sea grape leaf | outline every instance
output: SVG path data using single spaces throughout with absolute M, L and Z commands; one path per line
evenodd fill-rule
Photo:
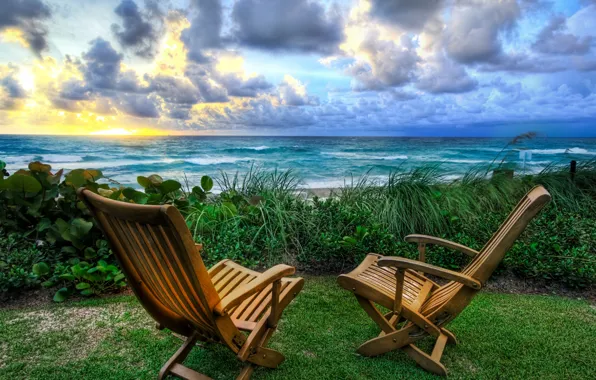
M 43 276 L 49 273 L 50 271 L 50 269 L 48 265 L 44 262 L 41 262 L 34 264 L 32 269 L 33 273 L 37 275 L 38 276 Z
M 202 189 L 206 192 L 209 192 L 213 187 L 213 181 L 211 177 L 204 175 L 201 179 L 201 185 Z
M 30 162 L 28 166 L 29 170 L 33 171 L 33 172 L 50 173 L 51 169 L 51 166 L 47 164 L 44 164 L 39 161 L 34 161 L 36 162 Z
M 156 186 L 160 186 L 163 182 L 163 181 L 162 177 L 156 174 L 155 174 L 148 176 L 148 180 L 150 181 L 152 185 Z
M 137 204 L 146 204 L 149 198 L 150 197 L 146 194 L 138 191 L 132 188 L 126 188 L 122 190 L 122 192 L 125 197 Z
M 159 191 L 163 194 L 167 194 L 178 190 L 182 187 L 181 185 L 178 181 L 172 180 L 167 180 L 160 184 Z
M 18 192 L 33 194 L 34 195 L 41 191 L 42 187 L 38 180 L 34 178 L 29 175 L 19 174 L 17 172 L 2 182 L 2 188 Z

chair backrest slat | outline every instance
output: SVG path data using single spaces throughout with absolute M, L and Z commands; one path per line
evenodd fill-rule
M 158 322 L 175 331 L 187 331 L 189 325 L 204 337 L 217 340 L 219 336 L 213 313 L 213 306 L 219 302 L 219 298 L 206 269 L 183 219 L 178 210 L 171 206 L 143 206 L 110 200 L 87 190 L 80 190 L 79 195 L 85 202 L 103 230 L 131 285 L 145 307 Z
M 483 283 L 488 280 L 503 258 L 532 219 L 551 199 L 550 195 L 543 186 L 537 186 L 528 192 L 521 200 L 496 232 L 481 250 L 461 272 Z M 423 313 L 427 315 L 436 313 L 449 305 L 452 313 L 458 309 L 463 309 L 471 299 L 475 291 L 456 282 L 449 282 L 435 291 L 424 304 L 422 308 Z M 464 290 L 466 295 L 462 298 L 456 307 L 447 304 L 455 297 L 462 294 Z

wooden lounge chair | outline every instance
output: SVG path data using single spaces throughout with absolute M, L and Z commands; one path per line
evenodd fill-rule
M 374 356 L 398 349 L 402 349 L 424 369 L 438 375 L 446 375 L 447 371 L 440 361 L 445 345 L 457 342 L 454 334 L 443 327 L 458 315 L 469 304 L 476 293 L 480 290 L 530 221 L 550 199 L 549 193 L 539 185 L 526 194 L 499 229 L 479 252 L 456 243 L 426 235 L 408 235 L 405 241 L 417 243 L 420 255 L 420 261 L 410 259 L 369 254 L 355 270 L 338 278 L 339 285 L 354 293 L 360 305 L 382 330 L 379 336 L 364 343 L 357 349 L 360 354 L 366 356 Z M 424 263 L 425 248 L 426 244 L 434 244 L 454 249 L 472 257 L 471 261 L 460 273 Z M 415 342 L 429 335 L 437 339 L 430 356 L 414 345 Z M 423 273 L 449 280 L 442 286 L 425 277 Z M 379 304 L 390 311 L 384 315 L 374 304 Z
M 220 342 L 234 352 L 240 361 L 246 363 L 237 379 L 248 379 L 256 366 L 275 368 L 285 359 L 281 353 L 265 347 L 276 328 L 281 313 L 303 287 L 303 279 L 284 277 L 295 273 L 295 268 L 285 265 L 278 265 L 262 273 L 245 268 L 229 260 L 223 260 L 207 271 L 200 254 L 201 246 L 195 244 L 180 212 L 173 206 L 148 206 L 132 204 L 111 200 L 81 188 L 78 193 L 89 209 L 104 232 L 118 260 L 130 286 L 147 312 L 156 320 L 159 328 L 167 328 L 176 333 L 186 337 L 184 344 L 164 365 L 159 374 L 159 380 L 171 374 L 187 379 L 207 379 L 209 378 L 181 364 L 198 341 Z

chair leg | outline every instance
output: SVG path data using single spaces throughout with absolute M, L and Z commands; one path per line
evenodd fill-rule
M 431 355 L 429 355 L 421 350 L 413 344 L 410 344 L 402 348 L 411 358 L 415 360 L 418 365 L 427 371 L 442 376 L 447 376 L 447 370 L 444 365 L 440 362 L 445 346 L 449 338 L 447 335 L 441 334 L 437 339 Z
M 193 380 L 209 380 L 210 378 L 191 369 L 186 367 L 181 364 L 186 358 L 194 347 L 199 338 L 199 336 L 195 333 L 186 339 L 183 345 L 178 350 L 164 365 L 161 369 L 157 380 L 163 380 L 167 375 L 171 373 L 184 379 Z
M 458 341 L 455 335 L 450 331 L 444 328 L 441 328 L 441 332 L 448 337 L 448 343 L 450 344 L 457 345 L 458 343 Z
M 243 368 L 241 372 L 236 379 L 237 380 L 249 380 L 256 366 L 251 363 L 247 363 Z
M 357 350 L 358 353 L 364 356 L 376 356 L 402 347 L 412 342 L 410 335 L 410 333 L 417 330 L 417 326 L 411 325 L 399 330 L 388 333 L 369 340 L 361 345 Z

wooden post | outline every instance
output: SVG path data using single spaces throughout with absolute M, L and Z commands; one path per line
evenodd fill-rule
M 276 327 L 277 325 L 279 303 L 280 287 L 282 281 L 278 280 L 273 282 L 272 287 L 271 298 L 272 296 L 270 315 L 269 314 L 268 325 L 271 327 Z
M 396 268 L 395 276 L 396 280 L 396 289 L 394 303 L 394 315 L 399 315 L 401 312 L 404 280 L 405 270 L 400 268 Z
M 575 180 L 574 179 L 576 173 L 576 170 L 577 162 L 574 160 L 573 159 L 570 163 L 570 176 L 571 180 Z

